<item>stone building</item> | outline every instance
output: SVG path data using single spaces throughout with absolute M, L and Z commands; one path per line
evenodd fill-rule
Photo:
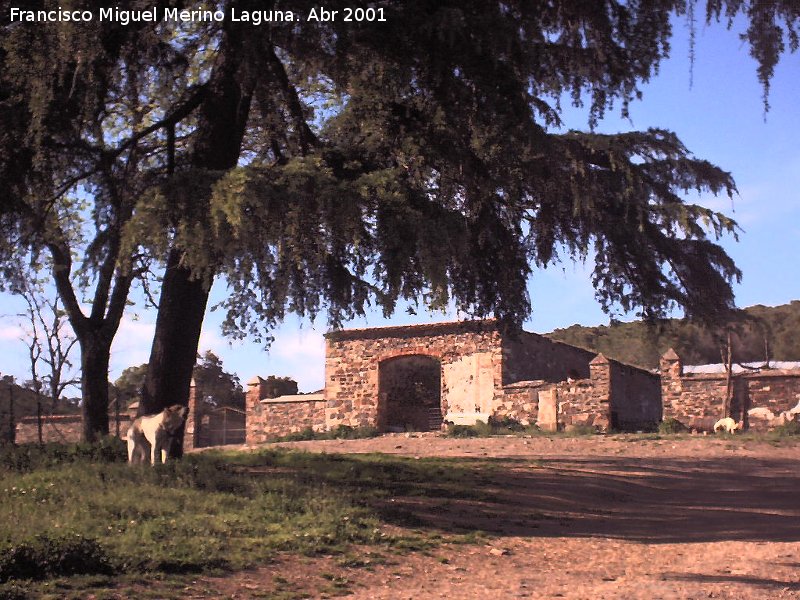
M 731 402 L 729 414 L 723 414 L 723 408 L 728 389 L 728 378 L 723 365 L 685 366 L 676 352 L 671 349 L 660 358 L 660 370 L 664 419 L 673 418 L 693 429 L 710 429 L 715 421 L 729 415 L 737 421 L 741 420 L 754 429 L 766 429 L 779 421 L 772 422 L 784 412 L 789 411 L 800 403 L 800 363 L 780 363 L 740 365 L 735 364 L 730 381 Z M 748 417 L 748 411 L 755 408 L 762 408 L 754 416 Z
M 256 378 L 247 385 L 247 443 L 255 443 L 309 427 L 315 430 L 327 430 L 342 425 L 357 427 L 375 427 L 381 432 L 438 430 L 444 422 L 463 424 L 506 418 L 548 429 L 560 429 L 583 425 L 602 429 L 638 429 L 652 426 L 662 418 L 658 376 L 588 351 L 524 331 L 504 332 L 495 321 L 468 321 L 336 331 L 326 334 L 325 387 L 320 393 L 271 397 L 263 379 Z

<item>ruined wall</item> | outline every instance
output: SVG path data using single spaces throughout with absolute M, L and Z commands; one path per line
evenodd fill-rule
M 381 363 L 396 357 L 416 355 L 433 357 L 441 362 L 441 409 L 446 419 L 457 422 L 461 419 L 474 422 L 476 417 L 487 418 L 495 393 L 501 389 L 501 366 L 502 358 L 500 336 L 495 323 L 490 321 L 474 321 L 413 326 L 389 327 L 333 332 L 326 336 L 325 400 L 325 426 L 330 429 L 340 424 L 352 426 L 378 426 L 379 404 L 379 373 Z
M 82 415 L 74 414 L 72 415 L 54 415 L 42 417 L 42 438 L 44 443 L 75 443 L 80 441 L 82 436 Z M 16 424 L 15 440 L 16 444 L 38 443 L 38 425 L 36 417 L 27 416 L 18 420 Z M 119 417 L 119 437 L 124 440 L 131 420 L 129 414 L 121 413 Z M 109 418 L 110 435 L 116 435 L 116 416 L 112 414 Z
M 325 402 L 322 394 L 287 395 L 274 398 L 268 397 L 273 391 L 267 380 L 256 377 L 248 383 L 246 395 L 246 428 L 245 443 L 249 445 L 264 443 L 275 437 L 285 435 L 303 430 L 309 427 L 317 431 L 325 429 L 324 417 L 325 413 Z
M 538 419 L 539 391 L 547 388 L 551 385 L 542 380 L 516 382 L 503 386 L 502 392 L 495 397 L 492 416 L 499 420 L 508 419 L 516 421 L 526 426 L 536 424 Z
M 664 405 L 664 418 L 675 418 L 690 427 L 706 428 L 716 420 L 725 416 L 740 420 L 748 408 L 765 407 L 777 415 L 792 408 L 800 401 L 800 370 L 765 370 L 758 372 L 735 374 L 732 379 L 732 398 L 730 415 L 723 415 L 723 403 L 726 395 L 727 379 L 725 374 L 684 374 L 681 360 L 675 352 L 671 350 L 662 357 L 660 362 L 662 394 Z M 750 418 L 749 425 L 756 429 L 766 427 L 769 423 Z
M 383 432 L 405 427 L 434 430 L 440 418 L 455 424 L 473 424 L 478 420 L 510 418 L 525 424 L 538 422 L 542 390 L 558 401 L 547 414 L 558 414 L 560 428 L 587 425 L 606 430 L 611 426 L 612 413 L 623 428 L 641 428 L 643 423 L 657 421 L 660 416 L 660 387 L 655 375 L 595 355 L 591 352 L 526 332 L 502 335 L 495 321 L 474 321 L 376 328 L 333 332 L 326 335 L 324 407 L 307 398 L 294 401 L 265 402 L 264 380 L 258 378 L 251 383 L 247 401 L 248 443 L 259 443 L 269 437 L 309 427 L 328 430 L 340 425 L 355 427 L 376 427 Z
M 660 383 L 658 376 L 643 370 L 608 359 L 601 354 L 594 357 L 588 365 L 589 377 L 565 380 L 553 383 L 540 380 L 513 383 L 504 386 L 501 393 L 495 399 L 494 418 L 508 418 L 516 420 L 523 424 L 536 424 L 544 430 L 568 430 L 578 427 L 591 427 L 604 431 L 610 428 L 622 430 L 635 430 L 654 427 L 661 415 Z M 548 414 L 540 416 L 540 409 Z
M 507 334 L 503 337 L 503 365 L 502 380 L 505 385 L 519 381 L 542 380 L 553 382 L 564 381 L 569 377 L 576 379 L 589 378 L 589 364 L 596 354 L 587 350 L 552 340 L 537 334 L 521 331 L 515 335 Z

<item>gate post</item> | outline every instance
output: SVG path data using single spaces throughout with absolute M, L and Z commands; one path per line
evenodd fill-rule
M 200 430 L 200 420 L 201 416 L 198 408 L 199 391 L 193 377 L 190 383 L 188 409 L 184 437 L 184 450 L 190 450 L 198 447 L 198 442 Z

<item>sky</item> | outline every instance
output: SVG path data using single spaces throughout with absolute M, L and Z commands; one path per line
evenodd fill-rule
M 708 160 L 733 174 L 739 193 L 732 200 L 726 196 L 689 197 L 689 201 L 716 209 L 736 219 L 741 229 L 739 240 L 723 239 L 721 243 L 743 272 L 742 282 L 734 287 L 738 307 L 759 304 L 773 306 L 800 299 L 800 122 L 797 112 L 797 100 L 800 96 L 800 55 L 784 55 L 776 69 L 769 95 L 770 110 L 765 114 L 755 62 L 737 36 L 740 27 L 728 32 L 722 24 L 709 27 L 697 23 L 694 64 L 690 60 L 688 29 L 682 21 L 677 20 L 670 58 L 662 63 L 658 76 L 642 87 L 644 98 L 630 106 L 630 121 L 621 119 L 617 113 L 608 114 L 596 130 L 604 134 L 657 127 L 673 130 L 696 157 Z M 221 312 L 207 314 L 200 342 L 200 352 L 210 350 L 222 357 L 226 370 L 236 373 L 244 384 L 255 376 L 288 376 L 298 380 L 300 391 L 314 391 L 323 387 L 325 318 L 314 324 L 291 317 L 273 333 L 275 339 L 268 352 L 258 342 L 227 340 L 220 334 Z M 610 322 L 596 301 L 590 279 L 591 264 L 565 262 L 534 274 L 528 287 L 534 310 L 524 329 L 544 333 L 574 324 L 593 326 Z M 126 315 L 112 349 L 110 378 L 114 381 L 125 367 L 147 362 L 155 323 L 155 312 L 133 309 Z M 24 334 L 17 316 L 25 307 L 12 297 L 0 293 L 0 373 L 13 375 L 19 380 L 29 379 L 26 346 L 20 339 Z M 347 323 L 345 327 L 366 327 L 443 321 L 457 318 L 456 313 L 408 314 L 402 308 L 388 321 L 377 312 Z M 581 109 L 565 108 L 565 128 L 586 129 L 587 114 Z M 213 288 L 210 306 L 225 296 L 225 285 L 218 281 Z

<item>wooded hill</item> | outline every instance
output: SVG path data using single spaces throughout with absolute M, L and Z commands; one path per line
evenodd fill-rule
M 608 326 L 588 327 L 577 325 L 553 331 L 547 337 L 595 351 L 624 362 L 650 369 L 657 367 L 660 356 L 671 347 L 682 357 L 684 364 L 723 363 L 728 328 L 731 332 L 733 362 L 763 361 L 768 356 L 770 360 L 800 360 L 800 300 L 788 304 L 772 307 L 757 305 L 743 309 L 739 318 L 713 330 L 685 319 L 668 319 L 652 324 L 639 321 L 627 323 L 615 322 Z

